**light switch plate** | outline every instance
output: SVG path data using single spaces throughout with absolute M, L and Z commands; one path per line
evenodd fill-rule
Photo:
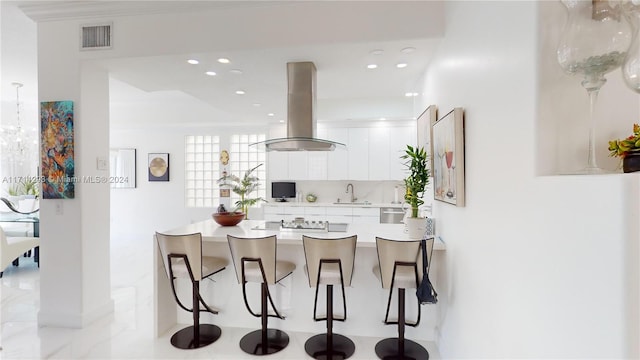
M 64 210 L 63 209 L 63 204 L 61 200 L 57 200 L 55 204 L 55 214 L 58 215 L 63 215 Z
M 97 157 L 97 170 L 108 170 L 108 161 L 106 158 L 102 157 Z

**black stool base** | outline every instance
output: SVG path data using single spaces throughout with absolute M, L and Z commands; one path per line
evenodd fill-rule
M 240 341 L 240 347 L 244 352 L 255 355 L 269 355 L 278 352 L 286 347 L 289 342 L 289 336 L 283 331 L 275 329 L 267 329 L 267 342 L 263 344 L 263 337 L 262 330 L 256 330 L 245 335 Z
M 171 343 L 174 347 L 182 349 L 195 349 L 203 347 L 216 341 L 221 335 L 221 329 L 217 326 L 209 324 L 201 324 L 199 327 L 199 342 L 194 337 L 194 326 L 190 326 L 180 330 L 171 337 Z
M 351 339 L 339 334 L 333 334 L 332 343 L 332 347 L 329 348 L 327 340 L 327 333 L 316 335 L 308 339 L 305 343 L 305 350 L 307 354 L 316 359 L 323 360 L 329 360 L 346 359 L 353 355 L 355 349 L 355 345 Z
M 388 338 L 378 342 L 375 347 L 375 352 L 380 359 L 389 360 L 403 359 L 428 360 L 429 358 L 429 353 L 424 347 L 413 341 L 405 339 L 404 342 L 404 351 L 402 355 L 399 349 L 399 342 L 398 338 Z

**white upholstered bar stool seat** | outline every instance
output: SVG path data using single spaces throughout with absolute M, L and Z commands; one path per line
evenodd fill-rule
M 247 309 L 251 315 L 261 318 L 261 329 L 253 331 L 245 335 L 240 341 L 240 348 L 247 353 L 254 355 L 266 355 L 275 353 L 285 348 L 289 342 L 289 337 L 284 331 L 268 328 L 268 317 L 285 318 L 278 311 L 271 296 L 268 286 L 276 284 L 289 275 L 295 270 L 295 264 L 285 261 L 277 260 L 277 240 L 275 235 L 261 238 L 243 238 L 227 235 L 229 245 L 236 272 L 238 283 L 242 285 L 243 297 Z M 261 311 L 254 311 L 250 306 L 247 298 L 246 287 L 247 282 L 261 283 Z M 269 304 L 273 310 L 274 314 L 269 314 Z
M 314 312 L 314 321 L 327 321 L 327 332 L 313 336 L 305 342 L 305 350 L 307 354 L 316 359 L 346 359 L 353 355 L 355 348 L 353 341 L 345 336 L 333 332 L 333 320 L 345 321 L 347 316 L 346 299 L 344 287 L 351 285 L 355 259 L 357 236 L 353 236 L 336 239 L 316 238 L 303 235 L 303 243 L 306 261 L 305 270 L 307 274 L 310 287 L 315 287 Z M 340 286 L 342 293 L 343 317 L 334 317 L 333 304 L 333 285 Z M 318 289 L 320 285 L 326 285 L 326 317 L 320 318 L 317 315 Z
M 199 324 L 199 312 L 203 311 L 215 314 L 219 313 L 205 302 L 200 293 L 200 281 L 222 271 L 228 264 L 228 260 L 222 257 L 202 256 L 202 237 L 200 233 L 180 235 L 167 235 L 156 232 L 156 238 L 165 269 L 176 301 L 182 309 L 193 313 L 193 325 L 180 330 L 172 336 L 171 342 L 175 347 L 183 349 L 191 349 L 203 347 L 216 341 L 221 336 L 221 330 L 218 326 L 211 324 Z M 192 282 L 191 306 L 184 305 L 177 294 L 174 281 L 179 278 L 188 279 Z
M 407 322 L 405 318 L 405 289 L 417 289 L 423 275 L 421 244 L 421 240 L 392 240 L 376 237 L 376 244 L 378 256 L 378 265 L 371 270 L 380 281 L 383 289 L 389 289 L 389 294 L 384 324 L 397 324 L 399 337 L 383 339 L 376 344 L 375 351 L 380 359 L 429 359 L 429 354 L 426 349 L 417 343 L 404 338 L 405 324 L 414 327 L 419 324 L 421 311 L 418 303 L 418 313 L 416 322 Z M 394 288 L 398 291 L 398 321 L 389 321 L 389 314 L 392 296 Z M 415 292 L 410 292 L 410 298 L 414 298 L 417 303 L 418 301 Z M 433 239 L 426 242 L 433 246 Z

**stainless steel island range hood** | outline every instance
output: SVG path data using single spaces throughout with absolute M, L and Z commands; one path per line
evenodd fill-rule
M 316 68 L 313 62 L 292 62 L 287 64 L 288 97 L 287 102 L 287 137 L 268 140 L 250 145 L 255 146 L 265 146 L 267 151 L 332 151 L 337 148 L 345 148 L 345 144 L 316 138 L 316 118 L 315 114 L 316 100 Z

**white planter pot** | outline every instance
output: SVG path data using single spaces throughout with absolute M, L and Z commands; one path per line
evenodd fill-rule
M 427 218 L 406 218 L 405 221 L 406 226 L 409 238 L 414 239 L 421 239 L 425 233 L 427 229 Z

